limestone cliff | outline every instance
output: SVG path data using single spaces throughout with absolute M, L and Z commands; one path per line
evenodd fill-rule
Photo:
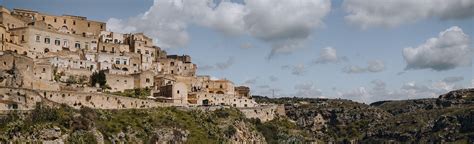
M 0 142 L 21 142 L 96 143 L 314 143 L 382 143 L 386 142 L 401 143 L 474 143 L 474 101 L 472 88 L 450 92 L 437 98 L 427 99 L 376 102 L 369 105 L 347 100 L 329 99 L 284 98 L 274 99 L 255 97 L 256 101 L 284 104 L 285 114 L 277 116 L 272 120 L 264 121 L 254 118 L 246 118 L 239 110 L 230 108 L 217 108 L 213 110 L 169 107 L 165 108 L 112 110 L 99 110 L 87 108 L 75 109 L 64 105 L 57 107 L 51 107 L 41 104 L 37 105 L 34 110 L 25 112 L 11 112 L 0 117 Z

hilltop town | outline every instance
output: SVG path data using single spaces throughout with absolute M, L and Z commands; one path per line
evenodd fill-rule
M 97 21 L 89 20 L 85 17 L 69 15 L 56 16 L 35 11 L 22 9 L 16 9 L 10 10 L 4 7 L 0 7 L 0 31 L 1 35 L 0 70 L 0 110 L 32 110 L 37 102 L 49 102 L 69 105 L 75 108 L 88 107 L 96 109 L 117 109 L 146 108 L 172 106 L 192 107 L 201 106 L 226 106 L 240 108 L 264 108 L 252 99 L 249 87 L 235 85 L 232 81 L 224 79 L 215 79 L 205 75 L 196 75 L 197 65 L 193 63 L 190 55 L 168 55 L 166 51 L 154 44 L 151 38 L 142 33 L 131 33 L 125 34 L 108 31 L 106 23 Z M 274 107 L 270 107 L 270 113 L 274 112 Z M 251 110 L 253 114 L 259 112 Z

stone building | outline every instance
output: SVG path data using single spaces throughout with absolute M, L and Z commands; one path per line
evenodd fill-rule
M 27 48 L 31 52 L 37 56 L 35 57 L 41 57 L 45 54 L 49 52 L 70 51 L 74 51 L 92 49 L 96 49 L 96 47 L 91 47 L 93 43 L 97 43 L 96 39 L 92 37 L 87 37 L 59 32 L 47 27 L 39 22 L 35 22 L 25 27 L 15 28 L 9 30 L 15 35 L 21 37 L 20 41 L 20 45 Z
M 12 16 L 10 10 L 7 9 L 2 6 L 0 6 L 0 24 L 3 24 L 7 30 L 11 29 L 12 28 L 22 27 L 26 26 L 27 22 L 24 21 L 14 16 Z
M 106 31 L 106 23 L 89 20 L 85 17 L 68 15 L 58 16 L 46 14 L 31 10 L 17 9 L 11 11 L 0 6 L 0 29 L 1 39 L 0 48 L 0 88 L 5 87 L 21 88 L 26 90 L 43 90 L 48 91 L 43 96 L 55 101 L 68 100 L 65 103 L 78 107 L 85 105 L 97 108 L 116 108 L 141 107 L 136 101 L 145 102 L 140 100 L 130 100 L 131 104 L 123 104 L 119 101 L 112 106 L 104 105 L 103 101 L 109 101 L 102 98 L 89 98 L 87 93 L 78 97 L 87 99 L 82 101 L 64 96 L 66 91 L 73 93 L 93 92 L 122 92 L 126 90 L 138 88 L 151 90 L 152 96 L 149 101 L 158 101 L 162 105 L 198 106 L 203 105 L 225 105 L 244 108 L 258 106 L 250 97 L 250 88 L 243 86 L 235 86 L 233 82 L 225 79 L 215 80 L 208 76 L 196 76 L 197 66 L 193 62 L 190 55 L 167 55 L 167 52 L 154 44 L 152 39 L 142 33 L 136 33 L 124 34 Z M 103 89 L 87 83 L 93 72 L 105 71 L 107 89 Z M 18 101 L 9 101 L 15 96 L 8 96 L 4 105 L 0 105 L 0 109 L 13 108 Z
M 122 91 L 129 89 L 133 89 L 135 85 L 134 84 L 134 77 L 130 75 L 126 75 L 110 74 L 107 73 L 106 76 L 107 81 L 106 82 L 106 86 L 107 84 L 110 88 L 111 89 L 107 91 L 113 92 L 117 92 Z
M 50 27 L 57 31 L 64 32 L 71 34 L 86 36 L 98 36 L 101 31 L 106 31 L 106 23 L 88 20 L 86 17 L 69 15 L 65 15 L 59 16 L 51 15 L 30 10 L 22 9 L 13 9 L 11 15 L 20 19 L 28 23 L 38 21 L 42 21 L 46 23 Z

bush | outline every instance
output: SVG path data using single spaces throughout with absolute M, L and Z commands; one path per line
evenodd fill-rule
M 230 125 L 224 130 L 224 132 L 225 136 L 229 138 L 233 136 L 237 131 L 234 126 Z
M 104 88 L 106 85 L 106 79 L 105 72 L 102 70 L 98 72 L 94 72 L 91 76 L 90 79 L 90 85 L 94 87 L 97 83 L 101 86 L 100 87 Z
M 91 132 L 83 131 L 78 131 L 73 133 L 68 137 L 67 142 L 68 143 L 74 144 L 79 143 L 88 143 L 92 144 L 93 143 L 97 143 L 97 141 L 95 137 Z

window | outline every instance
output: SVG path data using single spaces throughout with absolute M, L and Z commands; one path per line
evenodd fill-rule
M 39 42 L 40 42 L 40 35 L 36 35 L 36 41 Z
M 174 62 L 170 62 L 170 65 L 173 66 L 174 66 Z
M 100 27 L 100 29 L 103 29 L 103 24 L 101 24 Z
M 25 41 L 24 35 L 22 35 L 21 40 L 24 41 Z
M 118 60 L 116 60 L 116 64 L 120 64 L 120 61 Z
M 87 42 L 85 42 L 85 48 L 88 49 L 89 47 L 89 43 Z
M 58 39 L 56 40 L 55 41 L 55 45 L 60 46 L 60 40 Z
M 64 39 L 63 43 L 63 47 L 66 47 L 67 49 L 68 45 L 68 40 L 66 39 Z
M 177 94 L 181 93 L 179 92 L 181 91 L 177 90 Z
M 148 78 L 146 78 L 146 83 L 149 83 L 150 81 L 150 79 Z
M 44 43 L 49 44 L 50 44 L 50 38 L 45 38 Z
M 74 19 L 73 21 L 73 25 L 76 25 L 76 21 Z
M 90 22 L 88 22 L 88 27 L 90 27 Z
M 58 19 L 54 18 L 54 22 L 57 22 L 57 20 Z
M 66 19 L 64 19 L 63 23 L 66 24 Z
M 147 50 L 145 50 L 145 54 L 149 54 L 149 51 Z
M 45 73 L 46 69 L 44 68 L 43 67 L 42 72 Z
M 45 21 L 45 16 L 44 17 L 43 15 L 42 20 Z
M 75 43 L 75 48 L 80 48 L 80 43 L 78 42 Z

